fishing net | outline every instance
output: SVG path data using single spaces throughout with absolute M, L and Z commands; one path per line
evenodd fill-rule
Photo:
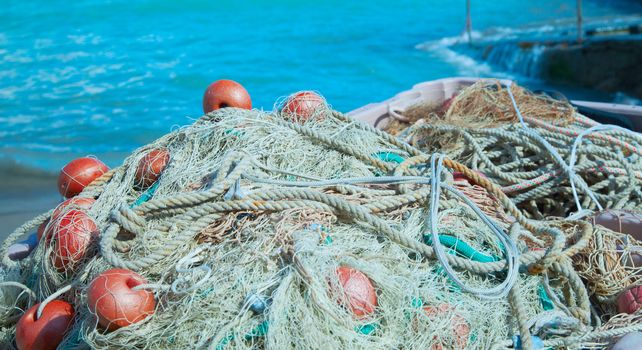
M 332 348 L 473 349 L 512 346 L 518 333 L 525 348 L 532 348 L 534 334 L 554 346 L 579 345 L 589 342 L 608 342 L 631 327 L 617 322 L 596 338 L 582 338 L 588 333 L 605 329 L 588 299 L 592 296 L 581 277 L 608 274 L 610 270 L 575 271 L 577 266 L 592 266 L 595 245 L 605 258 L 621 236 L 604 235 L 604 243 L 595 242 L 593 225 L 583 221 L 533 221 L 526 218 L 500 188 L 457 161 L 421 151 L 389 135 L 330 110 L 321 108 L 304 124 L 293 123 L 279 114 L 227 108 L 211 113 L 133 152 L 122 165 L 97 179 L 78 196 L 95 200 L 88 210 L 79 203 L 68 203 L 58 216 L 51 211 L 29 221 L 9 237 L 2 248 L 2 344 L 13 342 L 16 318 L 35 301 L 68 300 L 77 312 L 60 348 L 134 349 L 309 349 Z M 144 278 L 127 281 L 129 288 L 153 294 L 153 309 L 135 320 L 126 317 L 103 324 L 89 295 L 101 273 L 114 268 L 133 270 Z M 35 250 L 24 260 L 13 261 L 6 256 L 7 248 L 21 236 L 49 218 L 46 232 Z M 78 245 L 63 244 L 67 232 L 88 232 Z M 457 181 L 452 173 L 459 172 L 472 181 Z M 117 292 L 114 286 L 100 282 L 108 294 Z M 113 330 L 111 324 L 121 322 L 133 324 Z M 84 221 L 89 217 L 97 230 Z
M 422 103 L 394 113 L 402 117 L 393 119 L 386 129 L 426 152 L 442 152 L 490 178 L 506 193 L 529 218 L 565 217 L 582 209 L 595 210 L 604 208 L 619 209 L 642 209 L 642 147 L 642 138 L 639 134 L 611 126 L 601 125 L 577 113 L 567 101 L 559 101 L 542 94 L 534 94 L 514 84 L 507 87 L 495 81 L 481 81 L 463 89 L 440 105 Z

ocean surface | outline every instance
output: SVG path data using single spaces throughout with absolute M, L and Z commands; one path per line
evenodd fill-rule
M 34 0 L 30 1 L 3 1 L 0 12 L 0 165 L 1 178 L 20 175 L 16 169 L 54 173 L 73 157 L 95 155 L 115 167 L 134 149 L 159 137 L 177 126 L 190 123 L 202 114 L 201 100 L 204 88 L 214 80 L 225 78 L 240 81 L 251 94 L 255 107 L 271 110 L 276 100 L 295 91 L 309 89 L 320 91 L 337 110 L 348 111 L 368 103 L 382 100 L 419 82 L 458 75 L 508 77 L 533 88 L 548 87 L 540 82 L 478 60 L 457 50 L 456 43 L 461 40 L 465 22 L 465 1 L 417 0 L 379 1 L 180 1 L 167 0 L 86 1 L 69 2 Z M 496 0 L 492 1 L 473 1 L 472 15 L 475 40 L 489 34 L 511 36 L 529 24 L 530 32 L 549 31 L 554 20 L 573 23 L 575 1 L 561 0 L 517 1 Z M 584 0 L 585 18 L 641 14 L 642 8 L 639 2 Z M 616 96 L 585 91 L 564 89 L 570 97 L 612 101 Z

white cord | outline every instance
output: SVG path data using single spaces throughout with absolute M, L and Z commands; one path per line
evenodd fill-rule
M 523 128 L 527 133 L 540 142 L 549 153 L 561 164 L 563 164 L 564 171 L 568 174 L 570 183 L 571 183 L 573 194 L 578 211 L 582 211 L 583 209 L 579 201 L 579 197 L 575 185 L 575 181 L 578 177 L 573 168 L 574 162 L 567 164 L 553 146 L 545 139 L 534 130 L 530 128 L 524 120 L 520 110 L 517 105 L 515 98 L 511 91 L 512 81 L 507 82 L 507 91 L 520 122 Z M 585 182 L 580 182 L 583 189 L 600 210 L 602 210 L 602 207 L 594 194 Z M 580 136 L 577 137 L 581 140 Z
M 577 136 L 574 142 L 572 147 L 568 165 L 571 169 L 573 168 L 577 159 L 577 151 L 584 137 L 594 132 L 615 130 L 627 133 L 635 134 L 632 131 L 615 125 L 610 125 L 606 124 L 604 125 L 597 125 L 585 130 Z M 582 208 L 579 202 L 579 198 L 576 189 L 574 180 L 571 176 L 570 181 L 571 185 L 573 194 L 576 204 L 581 211 Z M 595 201 L 599 210 L 603 209 L 599 203 Z
M 42 301 L 37 309 L 37 318 L 35 319 L 39 319 L 42 315 L 42 313 L 44 309 L 47 304 L 55 299 L 59 296 L 65 293 L 71 289 L 73 285 L 71 284 L 64 287 L 63 287 L 49 296 L 44 300 Z
M 474 294 L 483 299 L 501 299 L 506 297 L 516 281 L 519 271 L 519 252 L 514 241 L 505 233 L 484 213 L 468 198 L 458 190 L 450 186 L 441 184 L 441 174 L 444 170 L 443 163 L 444 154 L 434 153 L 431 158 L 431 194 L 429 212 L 427 219 L 432 241 L 432 246 L 438 259 L 451 280 L 464 291 Z M 443 247 L 439 241 L 438 232 L 438 213 L 439 199 L 442 186 L 462 200 L 470 207 L 491 230 L 503 245 L 507 262 L 507 277 L 501 284 L 491 288 L 476 288 L 467 286 L 457 277 L 456 273 L 449 264 Z
M 340 185 L 369 184 L 399 184 L 403 183 L 422 184 L 426 184 L 430 183 L 430 179 L 422 176 L 381 176 L 346 178 L 315 181 L 290 181 L 259 178 L 248 174 L 243 174 L 242 177 L 255 182 L 277 185 L 295 187 L 318 187 Z
M 177 262 L 175 269 L 180 274 L 185 274 L 193 272 L 195 270 L 201 270 L 205 272 L 205 274 L 202 278 L 192 285 L 183 289 L 179 289 L 178 286 L 181 283 L 190 281 L 186 277 L 180 276 L 172 283 L 171 288 L 172 292 L 176 294 L 188 293 L 197 289 L 209 279 L 212 273 L 212 269 L 205 264 L 194 267 L 190 266 L 196 263 L 201 262 L 202 258 L 196 256 L 210 246 L 208 245 L 201 245 L 186 255 Z
M 395 176 L 361 177 L 312 181 L 289 181 L 258 178 L 244 173 L 242 177 L 255 182 L 294 187 L 319 187 L 336 185 L 371 184 L 398 184 L 402 183 L 425 184 L 432 184 L 429 221 L 432 237 L 432 245 L 435 250 L 437 258 L 444 267 L 445 271 L 461 289 L 486 299 L 499 299 L 506 296 L 514 284 L 519 273 L 519 253 L 514 241 L 507 235 L 467 197 L 454 187 L 441 183 L 440 176 L 444 169 L 442 163 L 444 155 L 434 154 L 432 158 L 431 177 L 419 176 Z M 447 262 L 443 248 L 439 242 L 437 234 L 437 215 L 439 199 L 439 194 L 441 187 L 452 193 L 467 204 L 493 232 L 504 246 L 508 269 L 507 278 L 497 287 L 486 289 L 473 288 L 465 286 Z M 438 157 L 439 162 L 435 163 Z

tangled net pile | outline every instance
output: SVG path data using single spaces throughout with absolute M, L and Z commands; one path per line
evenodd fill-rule
M 609 258 L 609 264 L 631 283 L 637 283 L 637 269 L 625 267 L 626 256 L 615 252 L 618 237 L 595 243 L 596 228 L 586 221 L 533 221 L 524 216 L 499 187 L 455 160 L 425 153 L 381 131 L 325 108 L 303 125 L 288 121 L 281 114 L 227 108 L 209 114 L 187 127 L 175 131 L 134 152 L 122 165 L 97 179 L 78 196 L 97 200 L 87 212 L 101 230 L 93 253 L 68 270 L 57 267 L 53 243 L 43 239 L 29 257 L 18 262 L 7 259 L 7 247 L 52 215 L 52 211 L 38 216 L 14 232 L 3 245 L 1 285 L 2 348 L 11 346 L 20 312 L 39 300 L 65 299 L 75 306 L 76 316 L 60 348 L 221 349 L 317 349 L 321 348 L 390 349 L 500 348 L 513 346 L 516 334 L 525 349 L 533 348 L 532 335 L 540 336 L 548 347 L 602 347 L 614 337 L 642 328 L 639 316 L 615 316 L 603 324 L 590 299 L 600 294 L 602 314 L 615 314 L 609 300 L 613 285 L 606 272 L 592 268 L 591 260 Z M 156 307 L 154 313 L 140 322 L 112 331 L 102 329 L 87 305 L 87 287 L 99 273 L 115 267 L 134 270 L 149 281 L 137 287 L 153 291 Z M 170 162 L 152 188 L 141 190 L 135 179 L 138 164 L 151 150 L 168 150 Z M 375 303 L 354 302 L 347 295 L 338 272 L 343 266 L 363 273 L 376 289 Z M 463 173 L 474 185 L 454 181 L 451 171 Z M 480 169 L 481 155 L 470 154 L 472 167 Z M 529 163 L 537 160 L 525 149 L 518 151 Z M 601 275 L 600 282 L 587 283 L 587 276 Z M 523 163 L 513 160 L 506 173 Z M 504 127 L 506 135 L 521 131 Z M 522 173 L 540 176 L 539 170 Z
M 506 88 L 496 81 L 481 81 L 463 90 L 442 106 L 416 105 L 401 113 L 405 122 L 394 121 L 388 128 L 410 143 L 427 152 L 443 152 L 473 169 L 480 171 L 502 187 L 502 189 L 529 218 L 565 217 L 580 210 L 623 209 L 642 209 L 642 136 L 616 127 L 601 125 L 577 113 L 568 102 L 555 100 L 545 95 L 537 95 L 515 85 Z

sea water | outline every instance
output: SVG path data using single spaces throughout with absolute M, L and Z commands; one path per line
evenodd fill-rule
M 31 0 L 27 1 L 3 1 L 0 11 L 0 162 L 54 172 L 72 158 L 85 155 L 96 155 L 114 167 L 133 149 L 151 141 L 176 127 L 190 123 L 202 114 L 201 100 L 204 89 L 212 81 L 223 78 L 238 80 L 250 92 L 255 107 L 271 111 L 276 100 L 295 91 L 309 89 L 320 91 L 337 110 L 348 111 L 368 103 L 385 99 L 419 82 L 458 75 L 512 78 L 529 85 L 541 83 L 491 66 L 455 50 L 452 45 L 461 40 L 465 22 L 465 0 L 331 1 L 176 1 L 172 0 L 57 1 Z M 542 23 L 543 29 L 555 20 L 575 18 L 575 1 L 563 0 L 518 1 L 512 0 L 473 1 L 472 6 L 473 33 L 477 37 L 488 31 L 509 33 L 533 22 Z M 585 0 L 584 17 L 619 16 L 640 13 L 641 6 L 633 1 L 595 1 Z M 610 99 L 604 95 L 594 95 L 598 99 Z

